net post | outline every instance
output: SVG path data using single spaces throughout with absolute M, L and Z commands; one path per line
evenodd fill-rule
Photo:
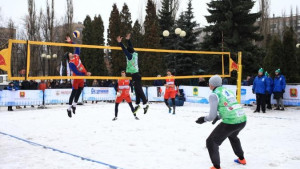
M 237 74 L 238 72 L 237 85 L 237 100 L 240 104 L 241 102 L 241 88 L 242 72 L 242 52 L 239 51 L 238 54 L 238 70 Z
M 26 63 L 26 73 L 25 80 L 27 80 L 29 76 L 29 72 L 30 62 L 30 47 L 29 40 L 26 41 L 27 46 L 26 55 L 27 56 Z

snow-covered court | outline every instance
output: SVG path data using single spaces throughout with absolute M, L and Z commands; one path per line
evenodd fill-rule
M 112 168 L 135 169 L 209 169 L 212 165 L 206 147 L 206 139 L 217 124 L 206 123 L 201 125 L 194 123 L 198 117 L 206 115 L 209 109 L 209 105 L 187 103 L 182 107 L 178 107 L 175 115 L 171 115 L 163 103 L 151 103 L 148 113 L 144 115 L 141 108 L 138 113 L 139 120 L 135 120 L 130 112 L 129 106 L 125 103 L 121 104 L 119 108 L 119 117 L 117 121 L 112 121 L 114 114 L 114 103 L 101 103 L 95 104 L 88 103 L 82 106 L 77 106 L 77 112 L 72 118 L 68 118 L 66 110 L 67 105 L 53 105 L 43 109 L 29 108 L 8 112 L 6 107 L 2 107 L 0 113 L 0 169 L 107 169 Z M 221 163 L 222 169 L 294 169 L 300 167 L 300 109 L 296 107 L 287 108 L 286 111 L 269 111 L 265 114 L 252 114 L 254 107 L 245 107 L 248 117 L 248 121 L 246 126 L 239 136 L 241 140 L 247 162 L 247 166 L 241 166 L 232 162 L 236 158 L 227 138 L 220 147 Z

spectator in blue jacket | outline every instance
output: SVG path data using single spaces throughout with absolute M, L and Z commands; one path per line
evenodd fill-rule
M 274 83 L 273 89 L 274 99 L 276 100 L 277 104 L 277 108 L 274 110 L 282 110 L 282 111 L 284 110 L 283 97 L 283 93 L 285 93 L 286 83 L 285 77 L 282 75 L 281 74 L 280 68 L 279 70 L 278 68 L 275 72 Z M 280 107 L 281 104 L 281 109 Z
M 271 98 L 273 87 L 273 81 L 271 77 L 269 75 L 267 71 L 266 70 L 265 74 L 267 82 L 268 87 L 267 85 L 266 96 L 266 101 L 267 109 L 271 110 L 272 108 L 271 102 Z
M 261 108 L 263 113 L 265 113 L 266 95 L 266 91 L 270 90 L 268 88 L 266 77 L 263 74 L 264 71 L 263 68 L 260 68 L 258 72 L 258 76 L 255 77 L 253 84 L 252 90 L 255 95 L 256 93 L 256 98 L 257 106 L 256 111 L 255 109 L 254 113 L 258 112 L 259 114 Z
M 11 82 L 10 82 L 8 87 L 7 85 L 7 90 L 14 91 L 19 90 L 19 88 L 14 86 L 14 84 L 15 83 Z M 8 111 L 13 111 L 12 106 L 8 106 Z

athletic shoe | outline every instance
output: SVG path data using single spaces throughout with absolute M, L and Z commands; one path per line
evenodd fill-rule
M 138 105 L 134 108 L 134 112 L 133 112 L 135 115 L 140 108 L 140 106 Z
M 117 120 L 117 117 L 115 117 L 111 120 L 113 121 Z
M 234 162 L 239 164 L 246 165 L 246 160 L 245 159 L 241 160 L 239 159 L 235 159 Z
M 144 109 L 144 114 L 146 114 L 148 110 L 149 106 L 150 105 L 146 105 L 146 107 L 142 109 Z
M 266 113 L 264 110 L 263 113 Z
M 72 114 L 71 110 L 67 109 L 68 115 L 71 119 L 72 116 Z
M 222 168 L 218 168 L 212 167 L 209 169 L 220 169 Z
M 256 110 L 255 110 L 254 113 L 257 113 L 255 112 L 260 113 L 260 111 Z
M 286 109 L 282 108 L 279 110 L 283 111 Z
M 171 113 L 172 109 L 171 107 L 167 107 L 169 108 L 169 113 Z
M 280 108 L 278 107 L 275 109 L 273 110 L 280 110 Z
M 173 115 L 175 115 L 175 111 L 173 111 Z
M 73 115 L 74 113 L 75 115 L 76 107 L 72 106 Z
M 135 118 L 136 120 L 140 120 L 136 115 Z

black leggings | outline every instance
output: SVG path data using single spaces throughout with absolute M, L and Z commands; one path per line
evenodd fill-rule
M 73 101 L 73 99 L 75 103 L 77 103 L 79 99 L 79 97 L 83 89 L 84 88 L 79 87 L 78 89 L 72 89 L 72 92 L 69 99 L 69 105 L 72 105 Z
M 115 117 L 119 116 L 118 115 L 118 109 L 119 103 L 116 103 L 115 106 Z M 131 110 L 134 115 L 135 116 L 137 115 L 133 113 L 134 112 L 134 108 L 132 104 L 132 102 L 130 102 L 128 103 L 131 109 Z
M 147 102 L 147 101 L 146 97 L 142 88 L 141 77 L 142 76 L 138 73 L 134 73 L 133 75 L 132 73 L 132 77 L 133 85 L 135 90 L 136 98 L 136 104 L 140 104 L 140 100 L 142 99 L 144 106 Z
M 236 156 L 238 156 L 242 161 L 244 158 L 244 152 L 243 152 L 239 138 L 237 137 L 240 131 L 245 127 L 246 123 L 247 122 L 245 122 L 238 124 L 226 124 L 222 122 L 213 130 L 213 131 L 207 139 L 206 141 L 206 145 L 212 162 L 215 168 L 220 168 L 220 162 L 219 147 L 226 138 L 228 137 L 234 152 Z
M 173 108 L 174 113 L 175 111 L 175 98 L 170 99 L 172 100 Z M 170 107 L 168 103 L 168 99 L 166 99 L 164 100 L 166 105 L 167 105 L 168 108 L 170 108 Z

